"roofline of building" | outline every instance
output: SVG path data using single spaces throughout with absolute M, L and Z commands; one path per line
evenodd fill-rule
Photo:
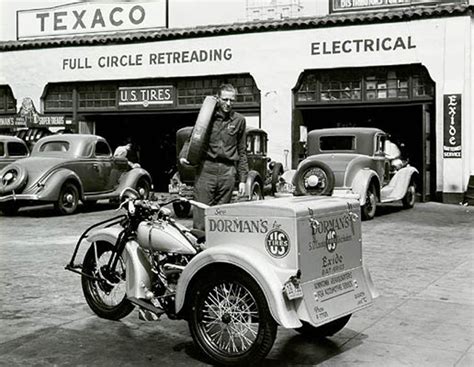
M 260 21 L 219 25 L 211 25 L 185 28 L 159 29 L 151 31 L 140 31 L 94 35 L 88 35 L 69 37 L 61 37 L 16 41 L 8 41 L 0 42 L 0 52 L 45 48 L 124 44 L 165 40 L 183 39 L 229 35 L 293 30 L 322 28 L 369 24 L 402 22 L 415 20 L 468 15 L 472 17 L 474 6 L 467 4 L 449 5 L 416 6 L 398 9 L 388 9 L 384 11 L 378 11 L 358 13 L 331 14 L 326 16 L 316 17 L 304 17 L 275 21 Z

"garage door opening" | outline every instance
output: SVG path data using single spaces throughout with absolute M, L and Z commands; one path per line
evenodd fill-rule
M 429 133 L 433 130 L 430 115 L 431 106 L 427 104 L 416 104 L 412 105 L 356 106 L 341 106 L 299 109 L 302 125 L 306 126 L 308 131 L 324 128 L 343 127 L 376 127 L 390 134 L 391 138 L 401 149 L 403 157 L 409 159 L 409 163 L 420 171 L 417 184 L 417 190 L 422 201 L 433 199 L 429 194 L 435 192 L 435 176 L 431 162 L 434 162 L 433 155 L 434 136 Z
M 170 178 L 176 170 L 176 131 L 182 127 L 187 126 L 193 126 L 196 120 L 198 112 L 195 112 L 178 113 L 142 114 L 126 114 L 102 115 L 88 116 L 86 121 L 95 122 L 95 133 L 106 138 L 113 150 L 118 146 L 122 145 L 129 136 L 139 149 L 139 164 L 151 174 L 155 191 L 162 192 L 167 191 Z

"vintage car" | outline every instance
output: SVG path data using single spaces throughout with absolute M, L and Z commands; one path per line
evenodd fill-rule
M 265 193 L 273 195 L 276 191 L 280 176 L 283 174 L 283 164 L 273 161 L 267 157 L 267 147 L 268 139 L 267 134 L 264 130 L 256 128 L 247 128 L 246 132 L 247 156 L 250 170 L 246 184 L 246 190 L 248 194 L 248 199 L 263 199 Z M 169 185 L 169 193 L 191 198 L 195 176 L 195 167 L 181 164 L 178 160 L 177 166 L 178 170 L 173 176 Z M 193 127 L 185 127 L 177 131 L 176 139 L 177 156 L 184 144 L 190 137 Z M 175 213 L 178 217 L 185 217 L 189 215 L 190 209 L 190 205 L 186 203 L 175 203 L 173 206 Z
M 80 199 L 85 204 L 92 204 L 101 199 L 107 199 L 118 200 L 122 188 L 131 186 L 147 195 L 152 187 L 151 177 L 148 172 L 141 168 L 131 168 L 126 158 L 118 158 L 113 156 L 110 146 L 104 138 L 94 135 L 65 134 L 45 137 L 39 140 L 34 146 L 30 157 L 19 160 L 8 165 L 0 171 L 0 209 L 7 215 L 14 215 L 19 207 L 39 204 L 54 203 L 56 211 L 60 214 L 73 214 L 76 210 Z
M 26 144 L 22 139 L 12 136 L 4 135 L 0 135 L 0 170 L 9 164 L 19 159 L 29 157 L 29 150 Z
M 368 220 L 374 218 L 377 204 L 401 200 L 405 208 L 412 208 L 415 202 L 417 169 L 409 165 L 407 161 L 401 161 L 398 149 L 398 154 L 393 155 L 394 144 L 390 142 L 386 133 L 376 128 L 331 128 L 315 130 L 308 133 L 307 142 L 307 158 L 300 162 L 296 170 L 283 177 L 279 184 L 279 192 L 292 192 L 296 195 L 320 195 L 355 196 L 359 198 L 363 219 Z

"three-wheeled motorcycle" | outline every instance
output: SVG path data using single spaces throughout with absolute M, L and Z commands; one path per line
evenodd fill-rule
M 369 273 L 363 265 L 360 208 L 357 200 L 332 197 L 289 197 L 270 200 L 242 202 L 211 207 L 193 201 L 189 204 L 205 208 L 206 222 L 205 232 L 190 229 L 173 220 L 166 205 L 173 202 L 159 203 L 141 199 L 133 189 L 126 189 L 122 196 L 124 213 L 90 227 L 79 238 L 72 257 L 66 268 L 81 275 L 83 293 L 90 308 L 100 317 L 117 321 L 138 308 L 141 319 L 155 320 L 165 313 L 169 319 L 187 319 L 196 347 L 214 363 L 229 365 L 257 363 L 269 353 L 276 337 L 278 325 L 306 334 L 329 336 L 343 329 L 353 313 L 371 305 L 375 292 Z M 82 263 L 76 263 L 79 247 L 87 242 L 89 246 Z

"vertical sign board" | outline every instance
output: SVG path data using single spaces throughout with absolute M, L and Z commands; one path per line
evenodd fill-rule
M 444 125 L 443 152 L 443 158 L 462 158 L 461 129 L 461 94 L 450 94 L 448 95 L 444 95 L 444 100 L 443 104 L 444 110 L 444 117 L 443 121 Z

